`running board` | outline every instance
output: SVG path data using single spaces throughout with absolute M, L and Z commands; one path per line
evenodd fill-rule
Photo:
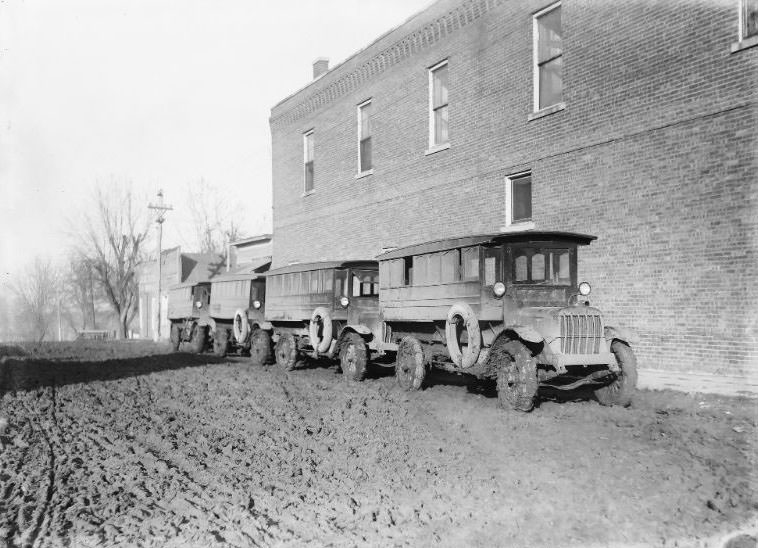
M 558 385 L 546 383 L 540 383 L 540 387 L 549 387 L 561 390 L 572 390 L 580 386 L 588 384 L 603 384 L 601 381 L 615 374 L 610 371 L 597 371 L 587 376 L 569 384 Z

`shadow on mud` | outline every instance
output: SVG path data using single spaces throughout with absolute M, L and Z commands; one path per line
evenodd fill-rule
M 98 361 L 12 358 L 3 360 L 0 364 L 0 394 L 17 390 L 29 390 L 46 386 L 57 386 L 94 381 L 111 380 L 169 370 L 223 363 L 227 360 L 208 354 L 194 354 L 179 352 L 178 353 L 151 355 L 141 357 L 106 359 Z
M 488 398 L 497 398 L 497 388 L 495 380 L 479 379 L 470 375 L 450 373 L 439 369 L 432 369 L 425 380 L 425 388 L 430 388 L 436 386 L 459 386 L 464 387 L 468 393 L 481 395 Z M 580 401 L 596 400 L 592 389 L 587 387 L 581 387 L 577 389 L 565 391 L 550 387 L 540 387 L 535 407 L 539 407 L 540 402 L 549 401 L 561 403 Z

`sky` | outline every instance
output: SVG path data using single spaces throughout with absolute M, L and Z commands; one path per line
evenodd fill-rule
M 194 251 L 197 245 L 189 211 L 191 185 L 198 189 L 198 183 L 235 206 L 244 232 L 249 235 L 271 231 L 271 146 L 268 120 L 271 107 L 312 80 L 312 62 L 318 57 L 329 57 L 331 68 L 429 4 L 432 0 L 297 0 L 290 2 L 239 0 L 0 0 L 0 275 L 6 280 L 38 256 L 61 260 L 71 240 L 71 231 L 96 186 L 113 182 L 130 185 L 146 209 L 160 188 L 174 209 L 168 213 L 163 232 L 163 248 L 181 245 L 183 250 Z

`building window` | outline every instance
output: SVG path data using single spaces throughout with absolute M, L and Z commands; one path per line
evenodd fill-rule
M 754 37 L 758 37 L 758 0 L 740 0 L 740 40 L 742 41 Z
M 448 125 L 448 62 L 446 60 L 429 69 L 430 107 L 430 148 L 443 145 L 449 142 Z
M 310 130 L 304 134 L 303 141 L 304 163 L 304 192 L 307 193 L 314 191 L 314 131 Z
M 556 3 L 535 14 L 533 18 L 534 48 L 534 110 L 537 111 L 560 103 L 562 99 L 563 78 L 562 74 L 563 64 L 562 54 L 561 5 Z
M 531 172 L 526 172 L 511 176 L 506 179 L 506 226 L 517 223 L 531 221 L 532 215 L 532 191 Z
M 357 106 L 358 118 L 359 162 L 358 170 L 360 174 L 371 170 L 373 166 L 372 161 L 372 141 L 371 124 L 372 104 L 369 99 Z

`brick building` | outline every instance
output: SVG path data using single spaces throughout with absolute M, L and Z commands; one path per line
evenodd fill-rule
M 314 81 L 272 108 L 274 268 L 291 262 L 371 257 L 388 248 L 444 237 L 530 228 L 573 231 L 597 235 L 599 240 L 580 251 L 580 278 L 593 284 L 592 302 L 604 310 L 609 322 L 635 328 L 642 340 L 636 348 L 641 368 L 746 376 L 758 373 L 758 229 L 757 138 L 758 60 L 757 1 L 684 2 L 575 0 L 551 1 L 439 0 L 329 71 L 323 59 L 314 64 Z

